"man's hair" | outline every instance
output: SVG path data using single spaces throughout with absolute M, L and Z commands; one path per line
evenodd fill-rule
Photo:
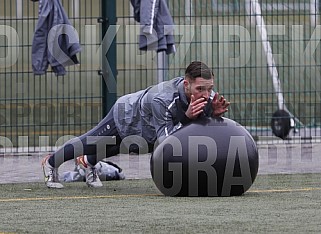
M 213 72 L 212 71 L 207 65 L 200 61 L 193 61 L 186 69 L 185 73 L 185 77 L 191 79 L 191 80 L 195 80 L 198 77 L 200 77 L 208 80 L 213 78 L 214 76 Z

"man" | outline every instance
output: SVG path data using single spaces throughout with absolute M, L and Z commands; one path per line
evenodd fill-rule
M 203 115 L 208 116 L 220 116 L 226 112 L 230 103 L 223 97 L 213 91 L 214 83 L 214 76 L 210 68 L 205 64 L 199 61 L 194 61 L 187 68 L 185 72 L 185 77 L 178 77 L 173 79 L 134 93 L 126 95 L 118 99 L 114 106 L 103 120 L 95 127 L 83 135 L 69 141 L 62 147 L 52 154 L 44 158 L 42 165 L 45 176 L 45 182 L 48 188 L 64 188 L 58 178 L 58 168 L 63 162 L 76 158 L 78 164 L 82 166 L 86 172 L 86 182 L 88 186 L 97 188 L 102 186 L 94 166 L 101 159 L 115 155 L 120 152 L 121 147 L 125 147 L 130 151 L 137 151 L 151 152 L 156 142 L 161 140 L 188 123 Z

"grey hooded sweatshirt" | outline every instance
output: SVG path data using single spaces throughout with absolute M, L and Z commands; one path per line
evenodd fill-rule
M 156 50 L 157 52 L 164 51 L 168 54 L 176 52 L 174 36 L 173 37 L 174 25 L 173 20 L 171 15 L 167 6 L 166 0 L 130 0 L 132 5 L 134 9 L 134 19 L 138 22 L 140 22 L 141 27 L 139 39 L 139 46 L 140 50 Z
M 61 3 L 60 0 L 39 0 L 39 19 L 35 31 L 32 46 L 32 67 L 35 75 L 40 75 L 45 74 L 50 64 L 54 73 L 57 75 L 65 75 L 66 72 L 65 67 L 70 65 L 79 64 L 76 54 L 80 52 L 81 48 L 76 30 L 72 27 Z
M 190 121 L 185 114 L 189 104 L 184 89 L 183 83 L 184 77 L 178 77 L 171 80 L 160 83 L 159 84 L 137 92 L 123 96 L 117 100 L 114 106 L 113 114 L 115 123 L 120 136 L 123 140 L 126 137 L 133 135 L 142 137 L 149 144 L 154 144 L 157 139 L 161 141 L 165 137 L 177 130 Z M 212 114 L 211 102 L 214 96 L 214 92 L 213 90 L 204 111 L 204 115 L 209 116 Z

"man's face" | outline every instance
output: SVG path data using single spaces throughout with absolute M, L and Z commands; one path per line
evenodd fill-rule
M 214 82 L 213 79 L 208 80 L 201 77 L 197 77 L 194 82 L 193 80 L 187 79 L 184 80 L 184 84 L 186 96 L 187 96 L 189 100 L 192 94 L 193 96 L 194 94 L 195 100 L 202 98 L 208 99 L 212 91 L 214 86 Z

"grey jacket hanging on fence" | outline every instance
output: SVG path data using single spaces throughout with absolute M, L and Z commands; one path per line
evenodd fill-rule
M 166 0 L 130 0 L 132 5 L 134 9 L 134 19 L 138 22 L 140 22 L 141 27 L 139 39 L 139 50 L 156 50 L 157 52 L 164 51 L 168 54 L 173 53 L 176 51 L 174 42 L 175 44 L 173 33 L 174 29 L 173 20 L 171 15 L 167 6 Z
M 81 51 L 78 35 L 76 31 L 71 25 L 64 9 L 60 1 L 61 0 L 39 0 L 39 18 L 34 35 L 32 47 L 32 67 L 35 75 L 40 75 L 45 74 L 50 64 L 54 73 L 57 75 L 65 75 L 66 71 L 64 67 L 72 65 L 79 64 L 76 54 Z

